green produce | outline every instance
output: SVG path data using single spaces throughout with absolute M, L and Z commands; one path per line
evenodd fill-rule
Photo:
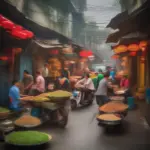
M 19 132 L 14 132 L 9 134 L 9 135 L 6 136 L 5 141 L 10 144 L 17 145 L 26 145 L 24 146 L 33 145 L 38 145 L 46 143 L 50 141 L 52 137 L 44 133 L 35 131 L 17 131 Z
M 45 97 L 37 96 L 33 98 L 33 101 L 40 102 L 49 101 L 49 98 Z
M 49 95 L 50 98 L 62 98 L 71 97 L 72 95 L 72 93 L 66 91 L 58 90 L 59 91 L 50 92 Z
M 0 113 L 9 113 L 10 111 L 10 110 L 6 108 L 0 107 Z

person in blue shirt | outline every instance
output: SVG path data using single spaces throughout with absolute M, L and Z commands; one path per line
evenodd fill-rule
M 9 106 L 11 110 L 16 111 L 21 111 L 22 109 L 20 106 L 20 92 L 19 87 L 20 89 L 20 83 L 19 82 L 15 80 L 14 82 L 13 80 L 13 84 L 9 91 L 9 99 L 10 101 Z
M 110 72 L 110 76 L 112 80 L 115 80 L 115 76 L 116 74 L 114 69 L 113 68 Z

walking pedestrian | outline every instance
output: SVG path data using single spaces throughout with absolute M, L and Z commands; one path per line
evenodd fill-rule
M 98 105 L 100 106 L 106 103 L 107 101 L 108 103 L 108 98 L 107 94 L 109 85 L 108 84 L 109 73 L 107 71 L 104 75 L 104 77 L 99 83 L 98 89 L 97 90 L 95 94 L 96 96 L 96 100 Z

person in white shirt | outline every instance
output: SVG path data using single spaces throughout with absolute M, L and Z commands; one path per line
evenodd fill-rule
M 93 82 L 89 75 L 90 74 L 85 74 L 85 77 L 83 79 L 79 80 L 75 86 L 76 88 L 80 88 L 82 92 L 86 92 L 85 93 L 85 96 L 83 100 L 83 93 L 82 94 L 81 103 L 85 100 L 87 99 L 89 93 L 93 92 L 95 89 Z
M 48 64 L 46 63 L 45 62 L 44 67 L 42 73 L 43 78 L 44 76 L 45 82 L 45 87 L 47 88 L 48 87 L 49 77 L 48 79 L 49 73 Z
M 49 74 L 48 66 L 47 62 L 46 64 L 45 62 L 43 70 L 42 75 L 44 78 L 47 78 Z
M 32 87 L 30 94 L 31 95 L 35 96 L 45 92 L 45 81 L 43 77 L 39 71 L 37 71 L 36 74 L 36 81 L 34 85 Z

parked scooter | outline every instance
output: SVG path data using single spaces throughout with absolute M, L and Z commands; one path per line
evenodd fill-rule
M 88 95 L 86 99 L 85 98 L 85 92 L 81 91 L 75 91 L 77 90 L 73 91 L 73 94 L 71 98 L 71 109 L 73 110 L 77 108 L 79 106 L 84 106 L 91 105 L 93 103 L 94 97 L 94 92 L 93 90 L 90 94 L 89 92 Z

